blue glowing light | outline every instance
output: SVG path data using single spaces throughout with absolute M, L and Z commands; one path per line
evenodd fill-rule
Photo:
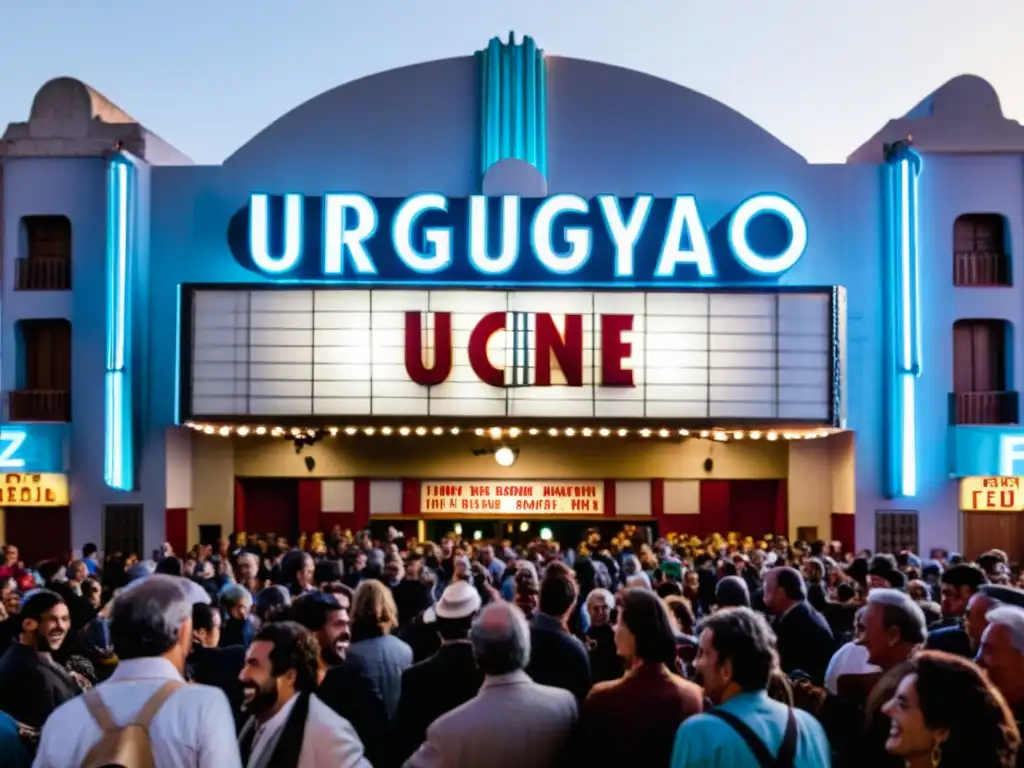
M 447 213 L 448 203 L 446 196 L 434 193 L 424 193 L 412 196 L 405 200 L 395 213 L 392 224 L 392 237 L 397 255 L 408 268 L 417 273 L 430 274 L 440 271 L 447 267 L 452 261 L 452 227 L 425 227 L 422 232 L 422 238 L 426 244 L 423 251 L 416 250 L 412 244 L 412 235 L 413 227 L 422 214 L 432 210 Z
M 691 195 L 677 197 L 672 209 L 671 216 L 654 273 L 655 277 L 671 278 L 675 273 L 678 264 L 695 264 L 700 278 L 713 278 L 716 272 L 706 231 L 701 218 L 695 197 Z M 685 234 L 690 243 L 690 248 L 683 248 L 682 243 Z
M 734 212 L 729 225 L 729 240 L 732 251 L 744 266 L 754 273 L 765 275 L 779 275 L 789 270 L 799 261 L 806 249 L 808 241 L 808 234 L 806 222 L 800 210 L 787 198 L 773 194 L 759 194 L 745 200 Z M 767 256 L 757 253 L 750 245 L 746 232 L 753 218 L 763 214 L 773 214 L 784 220 L 790 228 L 790 241 L 786 250 L 776 256 Z
M 921 373 L 921 326 L 918 278 L 918 203 L 919 199 L 918 182 L 921 164 L 921 157 L 905 144 L 895 148 L 888 159 L 888 190 L 887 199 L 889 219 L 888 232 L 891 252 L 889 290 L 890 298 L 891 362 L 894 380 L 889 402 L 890 412 L 887 428 L 890 434 L 889 496 L 914 497 L 918 491 L 917 474 L 917 415 L 916 400 L 917 380 Z
M 286 273 L 295 267 L 303 252 L 303 196 L 296 194 L 288 194 L 284 196 L 284 225 L 285 231 L 283 252 L 278 256 L 271 255 L 269 240 L 269 196 L 265 194 L 252 194 L 250 201 L 250 240 L 252 257 L 257 266 L 263 271 L 272 274 Z
M 107 359 L 105 379 L 105 429 L 104 472 L 106 485 L 118 490 L 132 490 L 134 483 L 134 451 L 131 396 L 131 389 L 127 380 L 131 357 L 130 330 L 128 320 L 131 315 L 132 254 L 134 247 L 132 232 L 135 169 L 124 157 L 112 159 L 108 168 L 107 253 Z
M 63 473 L 67 470 L 66 445 L 70 425 L 63 423 L 33 423 L 7 422 L 0 430 L 0 471 L 6 471 L 36 473 Z
M 363 275 L 376 275 L 376 268 L 364 243 L 377 233 L 378 223 L 377 210 L 370 199 L 360 194 L 329 194 L 324 196 L 323 274 L 328 276 L 345 274 L 343 268 L 347 255 L 351 260 L 355 273 Z M 355 215 L 355 225 L 350 227 L 349 214 Z M 285 238 L 289 236 L 286 229 Z
M 513 196 L 503 197 L 501 212 L 501 249 L 498 256 L 492 257 L 489 251 L 487 197 L 474 195 L 470 198 L 469 229 L 470 233 L 469 258 L 473 267 L 483 275 L 498 275 L 508 272 L 514 265 L 519 253 L 520 245 L 520 226 L 521 218 L 519 198 Z
M 545 199 L 536 212 L 531 226 L 531 240 L 534 252 L 539 262 L 546 270 L 555 275 L 567 275 L 579 271 L 590 257 L 592 246 L 591 232 L 589 228 L 578 226 L 566 226 L 563 231 L 563 236 L 568 246 L 566 251 L 557 253 L 553 244 L 554 225 L 557 218 L 566 213 L 588 214 L 589 210 L 588 202 L 578 195 L 560 194 Z
M 571 282 L 589 286 L 658 287 L 706 284 L 723 274 L 733 281 L 774 280 L 798 263 L 808 246 L 808 226 L 800 209 L 779 194 L 758 194 L 741 203 L 723 223 L 726 236 L 713 241 L 694 195 L 656 198 L 646 193 L 630 199 L 601 194 L 590 200 L 574 194 L 557 194 L 546 198 L 490 197 L 449 198 L 439 193 L 421 193 L 405 198 L 370 198 L 358 193 L 330 193 L 321 198 L 289 194 L 273 198 L 254 193 L 251 205 L 234 216 L 228 229 L 229 245 L 239 264 L 274 279 L 347 281 L 397 285 L 418 284 L 452 285 L 486 281 L 490 286 L 565 285 Z M 766 214 L 784 222 L 783 232 L 773 241 L 751 223 Z
M 24 469 L 26 465 L 26 460 L 21 454 L 21 449 L 27 438 L 26 431 L 6 428 L 0 431 L 0 470 L 17 470 Z
M 999 474 L 1003 476 L 1020 476 L 1023 472 L 1019 471 L 1019 465 L 1024 462 L 1024 435 L 1000 435 L 1000 442 L 999 453 L 1000 461 Z

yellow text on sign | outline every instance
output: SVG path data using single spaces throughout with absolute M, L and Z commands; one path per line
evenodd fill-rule
M 64 474 L 50 473 L 4 473 L 0 499 L 0 506 L 13 507 L 20 506 L 43 507 L 69 506 L 69 495 L 67 478 Z
M 1017 477 L 966 477 L 960 481 L 960 506 L 962 511 L 1024 512 L 1024 479 Z

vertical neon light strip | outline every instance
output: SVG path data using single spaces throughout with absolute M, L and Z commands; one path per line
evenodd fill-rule
M 921 157 L 903 142 L 893 148 L 887 161 L 888 185 L 887 203 L 889 207 L 890 273 L 892 352 L 890 360 L 894 380 L 890 398 L 891 417 L 887 422 L 890 449 L 888 495 L 892 497 L 914 497 L 917 492 L 917 414 L 916 401 L 917 379 L 920 375 L 922 354 L 918 267 L 919 176 L 921 168 Z
M 487 48 L 476 53 L 480 82 L 480 106 L 481 176 L 496 162 L 511 158 L 520 159 L 530 163 L 546 176 L 547 145 L 546 72 L 544 53 L 528 35 L 519 45 L 511 33 L 507 44 L 496 37 L 490 41 Z
M 131 314 L 131 265 L 134 168 L 124 158 L 118 157 L 110 162 L 107 174 L 107 338 L 105 388 L 105 438 L 104 475 L 107 486 L 119 490 L 131 490 L 134 486 L 134 446 L 130 376 L 131 342 L 128 321 Z

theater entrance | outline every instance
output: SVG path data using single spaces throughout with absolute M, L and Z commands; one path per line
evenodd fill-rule
M 504 519 L 462 517 L 447 519 L 429 519 L 425 521 L 427 540 L 437 542 L 446 536 L 454 534 L 470 541 L 494 541 L 509 540 L 515 546 L 524 546 L 538 539 L 556 541 L 563 547 L 578 548 L 579 544 L 596 533 L 605 544 L 623 532 L 624 521 L 618 520 L 540 517 Z M 655 522 L 644 522 L 634 526 L 634 545 L 643 542 L 652 543 L 658 536 Z

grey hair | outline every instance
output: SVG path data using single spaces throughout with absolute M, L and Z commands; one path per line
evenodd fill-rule
M 999 605 L 987 612 L 985 618 L 990 626 L 998 625 L 1006 627 L 1010 634 L 1011 643 L 1018 652 L 1024 654 L 1024 609 L 1008 605 Z
M 628 555 L 623 558 L 622 565 L 622 573 L 626 576 L 632 575 L 641 571 L 640 563 L 638 559 L 635 555 Z
M 586 605 L 589 610 L 593 603 L 600 602 L 604 603 L 606 607 L 610 610 L 615 607 L 615 598 L 609 590 L 602 588 L 596 588 L 590 592 L 586 599 Z
M 138 562 L 127 569 L 126 573 L 130 581 L 134 581 L 148 577 L 154 574 L 156 566 L 154 562 L 150 560 L 144 560 Z
M 652 589 L 652 585 L 649 577 L 645 571 L 639 571 L 628 576 L 625 581 L 625 587 L 638 588 Z
M 872 590 L 868 593 L 867 601 L 868 605 L 877 605 L 882 607 L 883 611 L 882 616 L 883 626 L 887 629 L 895 626 L 899 630 L 901 639 L 905 642 L 916 644 L 923 643 L 926 637 L 926 622 L 924 614 L 919 605 L 905 593 L 895 589 L 880 588 Z
M 182 626 L 191 619 L 194 599 L 186 579 L 169 575 L 155 574 L 131 585 L 114 600 L 110 614 L 109 625 L 111 641 L 117 656 L 120 660 L 160 657 L 177 644 Z
M 529 626 L 522 611 L 513 603 L 495 602 L 484 607 L 472 625 L 470 637 L 477 665 L 485 675 L 503 675 L 523 669 L 529 664 L 531 652 L 531 643 Z
M 245 604 L 251 607 L 253 602 L 252 596 L 248 589 L 238 584 L 229 584 L 224 587 L 220 593 L 219 598 L 220 604 L 224 609 L 229 611 L 236 606 L 240 604 Z
M 260 560 L 258 556 L 250 552 L 244 552 L 238 556 L 237 563 L 240 564 L 243 560 L 252 562 L 256 571 L 258 572 L 260 567 Z

